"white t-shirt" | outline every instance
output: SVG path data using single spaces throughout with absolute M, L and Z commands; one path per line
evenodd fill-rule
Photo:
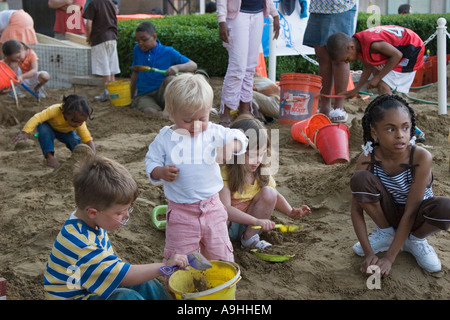
M 10 19 L 13 13 L 14 13 L 18 10 L 6 10 L 0 12 L 0 34 L 8 27 Z
M 210 122 L 207 127 L 207 129 L 197 136 L 182 135 L 172 130 L 171 126 L 164 126 L 154 140 L 149 146 L 148 151 L 145 157 L 145 165 L 146 173 L 152 183 L 156 184 L 164 182 L 164 189 L 165 195 L 168 199 L 177 203 L 193 203 L 207 199 L 220 191 L 223 187 L 223 181 L 221 176 L 219 164 L 215 160 L 217 147 L 221 147 L 230 141 L 235 139 L 241 141 L 243 147 L 236 155 L 245 153 L 247 148 L 248 140 L 244 133 L 240 130 L 227 128 Z M 160 180 L 155 180 L 151 178 L 150 174 L 157 167 L 173 164 L 179 170 L 177 180 L 171 182 Z

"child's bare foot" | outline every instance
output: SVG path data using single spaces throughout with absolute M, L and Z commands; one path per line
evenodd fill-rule
M 47 166 L 54 168 L 56 168 L 60 166 L 60 165 L 56 158 L 50 153 L 49 152 L 46 156 L 46 162 Z

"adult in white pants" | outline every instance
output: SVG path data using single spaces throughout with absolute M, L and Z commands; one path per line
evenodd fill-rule
M 256 0 L 241 2 L 241 0 L 217 0 L 217 11 L 219 26 L 219 36 L 228 52 L 229 58 L 227 70 L 223 84 L 219 124 L 226 126 L 231 125 L 230 111 L 238 109 L 240 114 L 251 112 L 251 103 L 253 95 L 253 79 L 258 62 L 259 48 L 260 50 L 264 21 L 264 17 L 273 16 L 274 39 L 278 38 L 279 32 L 279 16 L 272 0 Z

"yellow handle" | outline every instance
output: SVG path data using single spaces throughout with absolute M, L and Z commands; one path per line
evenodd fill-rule
M 252 229 L 260 229 L 263 227 L 261 226 L 252 226 Z M 283 226 L 282 224 L 277 224 L 276 223 L 275 228 L 279 228 Z

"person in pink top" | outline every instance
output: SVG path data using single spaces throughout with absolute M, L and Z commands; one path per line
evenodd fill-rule
M 230 110 L 234 110 L 239 109 L 240 114 L 250 113 L 252 109 L 251 104 L 253 92 L 253 79 L 258 61 L 259 50 L 261 43 L 264 21 L 264 17 L 273 16 L 274 39 L 277 39 L 279 34 L 279 15 L 272 0 L 255 0 L 251 1 L 231 0 L 217 0 L 217 14 L 219 26 L 219 36 L 228 52 L 229 56 L 227 71 L 224 79 L 221 103 L 219 124 L 229 127 L 231 123 L 230 118 Z
M 18 83 L 23 84 L 33 90 L 39 98 L 45 98 L 46 94 L 43 86 L 50 80 L 50 76 L 48 72 L 43 70 L 39 70 L 38 61 L 39 59 L 34 50 L 30 48 L 22 42 L 11 39 L 2 44 L 2 52 L 4 56 L 4 62 L 17 74 Z M 17 84 L 15 89 L 18 96 L 21 97 L 25 97 L 21 92 L 20 86 Z M 8 92 L 11 97 L 11 89 L 10 87 L 2 92 Z
M 55 21 L 54 28 L 55 38 L 61 40 L 65 40 L 65 33 L 68 32 L 78 34 L 85 34 L 85 23 L 83 17 L 83 10 L 86 0 L 49 0 L 48 2 L 49 8 L 56 9 L 55 16 Z

